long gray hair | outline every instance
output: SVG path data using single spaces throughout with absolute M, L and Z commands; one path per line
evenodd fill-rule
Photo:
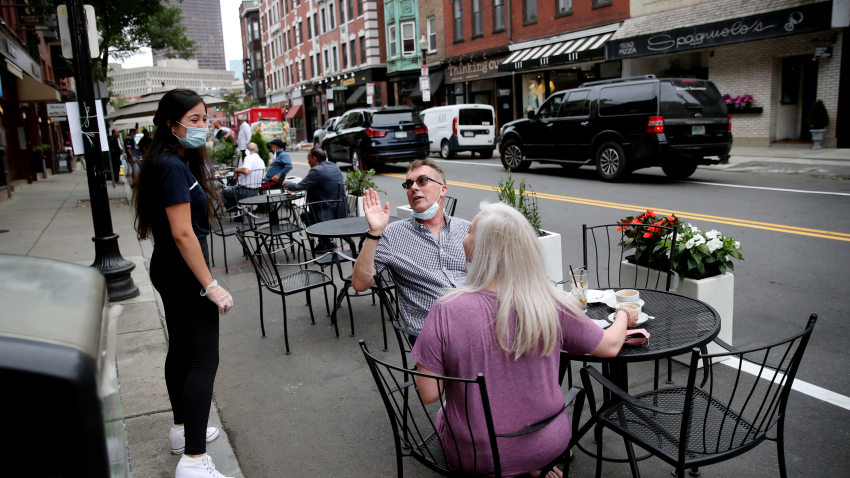
M 495 337 L 498 345 L 507 352 L 514 354 L 515 358 L 537 351 L 543 356 L 548 356 L 560 348 L 561 332 L 559 313 L 564 309 L 576 317 L 582 317 L 583 313 L 577 300 L 554 285 L 547 277 L 545 260 L 534 229 L 521 213 L 506 204 L 482 202 L 475 226 L 472 258 L 467 270 L 465 285 L 451 292 L 448 296 L 468 292 L 478 292 L 495 282 L 498 286 L 498 306 L 495 328 Z M 509 319 L 511 311 L 515 311 L 516 319 L 514 336 L 509 338 L 510 326 Z

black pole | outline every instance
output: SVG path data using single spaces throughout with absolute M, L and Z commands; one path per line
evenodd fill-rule
M 94 81 L 92 73 L 90 51 L 88 41 L 86 16 L 80 0 L 66 0 L 68 15 L 70 39 L 73 55 L 72 62 L 77 89 L 77 94 L 83 137 L 84 155 L 88 160 L 87 174 L 93 223 L 95 235 L 94 239 L 96 257 L 92 266 L 106 276 L 109 301 L 119 301 L 139 296 L 139 290 L 130 276 L 136 265 L 121 256 L 118 243 L 118 235 L 114 234 L 106 185 L 106 178 L 103 166 L 97 115 L 95 106 Z

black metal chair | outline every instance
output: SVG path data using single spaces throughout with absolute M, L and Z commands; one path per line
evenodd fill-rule
M 457 199 L 452 197 L 446 196 L 444 199 L 443 210 L 444 214 L 450 216 L 454 216 L 455 209 L 456 207 Z
M 678 233 L 676 228 L 638 224 L 627 224 L 629 228 L 641 236 L 648 232 L 652 236 L 645 241 L 646 247 L 643 254 L 626 255 L 631 251 L 637 251 L 625 244 L 627 231 L 622 224 L 616 224 L 593 226 L 582 225 L 583 253 L 583 266 L 588 272 L 589 287 L 601 289 L 616 288 L 633 288 L 654 289 L 675 292 L 679 282 L 677 273 L 672 270 L 672 264 L 678 253 L 675 247 L 671 248 L 671 257 L 666 259 L 655 257 L 650 253 L 663 241 L 670 240 L 672 244 L 676 244 Z M 637 266 L 633 278 L 623 278 L 623 262 L 632 262 Z M 672 359 L 667 358 L 667 384 L 672 384 Z M 659 383 L 659 361 L 655 360 L 654 385 L 657 390 Z M 572 386 L 571 366 L 567 362 L 568 384 Z M 595 279 L 595 286 L 591 287 L 591 279 Z
M 498 441 L 529 434 L 543 428 L 565 411 L 566 405 L 575 401 L 572 422 L 575 429 L 583 407 L 584 392 L 578 387 L 572 389 L 566 394 L 564 409 L 551 417 L 514 433 L 500 434 L 495 433 L 495 425 L 499 417 L 492 417 L 484 374 L 479 373 L 475 379 L 456 378 L 424 374 L 378 360 L 368 350 L 364 341 L 360 340 L 360 346 L 375 381 L 389 417 L 395 445 L 398 476 L 403 478 L 403 457 L 412 457 L 430 469 L 444 476 L 502 476 Z M 482 409 L 472 410 L 469 399 L 464 401 L 466 419 L 455 423 L 445 411 L 443 399 L 432 405 L 425 405 L 419 396 L 414 379 L 417 375 L 437 380 L 440 391 L 450 387 L 462 389 L 465 396 L 480 398 Z M 472 444 L 473 463 L 465 462 L 456 444 L 444 442 L 435 427 L 435 418 L 438 411 L 443 411 L 444 426 L 454 437 L 461 432 L 469 436 L 463 440 Z M 476 435 L 469 423 L 470 412 L 484 414 L 487 431 L 486 436 Z M 571 440 L 564 452 L 543 468 L 540 476 L 545 476 L 558 462 L 565 461 L 564 474 L 568 477 L 569 450 L 575 443 Z M 457 459 L 457 467 L 453 467 L 444 452 L 448 449 Z
M 319 271 L 308 269 L 308 265 L 315 262 L 315 260 L 292 264 L 277 264 L 275 254 L 269 245 L 270 236 L 261 234 L 254 231 L 241 231 L 236 234 L 239 241 L 249 258 L 257 276 L 260 301 L 260 319 L 262 335 L 265 338 L 265 332 L 263 318 L 263 288 L 281 296 L 282 302 L 284 335 L 287 355 L 291 354 L 288 339 L 286 296 L 303 292 L 305 293 L 312 324 L 316 324 L 312 308 L 310 290 L 322 287 L 324 290 L 329 284 L 333 289 L 335 297 L 337 289 L 331 277 Z M 303 268 L 296 272 L 282 276 L 278 270 L 278 265 L 287 266 L 297 266 Z M 336 336 L 340 337 L 335 314 L 328 310 L 336 329 Z
M 301 225 L 295 217 L 293 201 L 297 200 L 282 194 L 266 195 L 265 211 L 271 214 L 278 214 L 277 224 L 271 224 L 269 217 L 259 217 L 250 212 L 251 222 L 251 229 L 261 234 L 270 236 L 271 244 L 275 246 L 274 252 L 278 253 L 289 250 L 286 254 L 286 260 L 290 260 L 290 251 L 293 258 L 300 252 L 304 252 L 305 248 L 302 240 L 298 236 L 302 229 Z
M 210 257 L 212 266 L 215 266 L 214 258 L 214 244 L 213 235 L 221 237 L 223 250 L 224 259 L 226 274 L 229 274 L 227 259 L 226 242 L 226 238 L 236 235 L 239 231 L 243 230 L 241 225 L 224 227 L 222 223 L 222 211 L 217 203 L 214 207 L 214 220 L 210 221 L 210 231 L 212 235 L 210 237 Z
M 776 441 L 781 478 L 787 477 L 784 450 L 784 429 L 788 399 L 800 363 L 817 320 L 817 315 L 811 314 L 803 331 L 783 340 L 768 345 L 739 350 L 720 340 L 714 341 L 729 352 L 707 354 L 697 349 L 692 350 L 687 385 L 651 391 L 632 396 L 620 389 L 592 366 L 586 366 L 581 371 L 582 383 L 588 396 L 597 447 L 596 477 L 601 475 L 602 432 L 605 427 L 623 437 L 633 476 L 640 476 L 632 444 L 636 444 L 676 468 L 676 475 L 683 478 L 686 468 L 695 476 L 699 467 L 722 462 L 747 452 L 766 440 Z M 727 358 L 738 362 L 732 364 L 736 370 L 723 368 L 727 379 L 717 378 L 710 361 L 716 358 Z M 592 387 L 591 377 L 601 384 L 608 396 L 598 409 Z M 704 365 L 702 383 L 696 384 L 700 359 Z M 775 429 L 776 437 L 771 439 L 767 434 Z
M 240 182 L 237 178 L 237 185 L 230 187 L 234 193 L 236 201 L 257 195 L 266 193 L 262 187 L 265 177 L 265 169 L 254 169 Z M 238 205 L 226 209 L 225 213 L 234 218 L 244 216 L 254 209 L 251 207 L 243 207 Z
M 391 269 L 387 268 L 379 274 L 375 276 L 375 283 L 374 287 L 378 295 L 381 306 L 381 312 L 382 326 L 384 326 L 384 312 L 385 308 L 397 340 L 401 356 L 402 362 L 404 368 L 411 368 L 408 362 L 408 356 L 411 352 L 416 339 L 420 333 L 409 328 L 403 320 L 399 309 L 398 298 L 391 293 L 396 288 L 394 278 Z M 384 330 L 384 351 L 387 351 L 388 347 L 386 341 L 386 333 Z

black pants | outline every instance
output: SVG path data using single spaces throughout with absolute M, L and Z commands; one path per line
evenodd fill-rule
M 160 294 L 164 306 L 169 339 L 169 347 L 165 364 L 165 377 L 175 424 L 184 423 L 186 443 L 185 454 L 190 455 L 200 455 L 206 452 L 206 429 L 208 421 L 215 377 L 219 361 L 219 312 L 216 304 L 199 294 L 203 288 L 176 248 L 155 247 L 151 262 L 151 281 Z M 205 258 L 209 262 L 206 238 L 200 241 Z

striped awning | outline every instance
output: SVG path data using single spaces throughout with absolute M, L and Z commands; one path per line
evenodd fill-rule
M 604 43 L 611 38 L 613 32 L 587 36 L 539 46 L 533 46 L 515 51 L 499 65 L 499 71 L 513 71 L 526 70 L 555 65 L 559 65 L 576 62 L 586 61 L 604 58 Z

